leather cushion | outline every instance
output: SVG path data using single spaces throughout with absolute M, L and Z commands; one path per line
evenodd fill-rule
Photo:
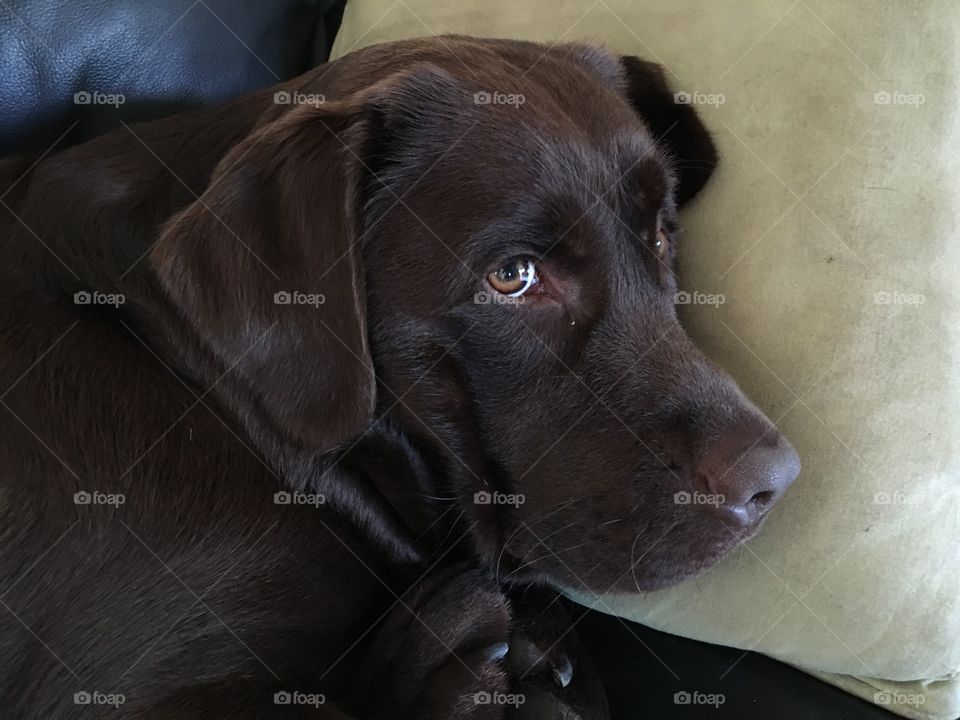
M 331 0 L 56 0 L 32 0 L 0 6 L 0 136 L 0 156 L 44 151 L 63 133 L 58 148 L 93 137 L 126 122 L 153 118 L 202 105 L 216 104 L 236 95 L 298 75 L 326 57 L 329 37 L 322 24 L 325 13 L 338 2 Z

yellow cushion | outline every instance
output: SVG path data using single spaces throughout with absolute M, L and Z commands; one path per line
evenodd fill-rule
M 681 283 L 690 292 L 724 295 L 725 304 L 685 306 L 681 315 L 693 338 L 733 375 L 792 441 L 802 456 L 805 470 L 759 536 L 701 578 L 669 590 L 638 596 L 578 597 L 583 602 L 672 633 L 762 652 L 790 663 L 911 718 L 955 718 L 960 712 L 960 385 L 958 381 L 960 133 L 957 82 L 960 53 L 960 3 L 930 0 L 895 3 L 773 0 L 749 4 L 711 0 L 599 0 L 595 4 L 561 0 L 497 0 L 463 4 L 440 0 L 350 0 L 333 51 L 334 58 L 372 43 L 447 32 L 548 41 L 585 40 L 663 63 L 675 88 L 690 95 L 715 135 L 723 159 L 720 171 L 684 214 Z

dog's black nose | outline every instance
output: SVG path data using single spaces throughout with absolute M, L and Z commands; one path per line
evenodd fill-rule
M 714 442 L 704 455 L 697 472 L 697 482 L 707 493 L 708 504 L 712 505 L 724 520 L 733 525 L 744 527 L 754 524 L 772 507 L 798 475 L 801 467 L 799 456 L 787 440 L 777 433 L 775 443 L 764 438 L 745 445 L 742 435 L 728 437 Z

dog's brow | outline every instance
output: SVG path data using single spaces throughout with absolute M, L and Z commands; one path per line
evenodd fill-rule
M 622 176 L 617 186 L 618 212 L 625 225 L 638 235 L 647 231 L 663 207 L 668 197 L 669 187 L 666 171 L 658 161 L 648 157 L 634 163 Z

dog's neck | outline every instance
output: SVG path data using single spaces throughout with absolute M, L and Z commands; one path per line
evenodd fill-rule
M 452 494 L 440 470 L 432 464 L 410 438 L 384 421 L 380 421 L 346 449 L 335 455 L 334 464 L 342 468 L 348 476 L 347 481 L 374 492 L 387 510 L 387 519 L 377 529 L 389 536 L 397 532 L 389 520 L 395 520 L 402 525 L 401 536 L 391 538 L 393 545 L 412 541 L 418 554 L 425 558 L 447 551 L 461 538 L 455 533 L 463 514 L 460 508 L 459 498 Z

